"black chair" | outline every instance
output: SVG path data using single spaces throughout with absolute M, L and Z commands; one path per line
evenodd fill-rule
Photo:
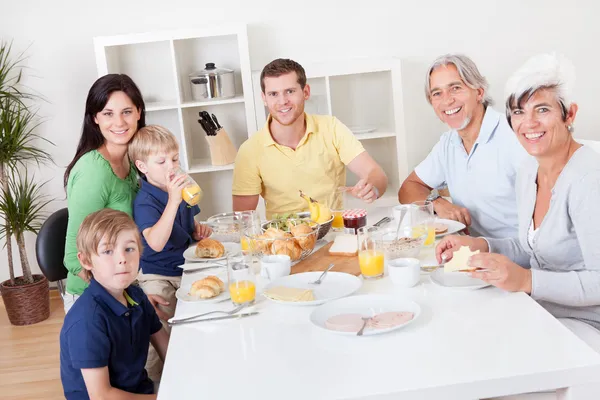
M 65 243 L 68 220 L 68 211 L 66 207 L 53 213 L 44 223 L 41 227 L 36 240 L 36 257 L 40 268 L 45 277 L 51 282 L 57 282 L 60 293 L 64 295 L 64 288 L 62 280 L 66 278 L 68 272 L 63 263 L 65 248 Z

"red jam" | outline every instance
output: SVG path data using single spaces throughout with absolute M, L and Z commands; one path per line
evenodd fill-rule
M 360 228 L 366 226 L 367 222 L 367 214 L 366 210 L 362 209 L 352 209 L 350 210 L 345 210 L 342 214 L 345 229 L 346 228 L 352 228 L 355 232 Z

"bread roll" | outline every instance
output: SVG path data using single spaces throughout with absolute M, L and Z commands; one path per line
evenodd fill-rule
M 290 231 L 296 240 L 299 246 L 304 250 L 311 250 L 314 248 L 316 240 L 316 234 L 313 233 L 313 229 L 307 225 L 303 224 L 299 224 L 291 227 Z
M 204 238 L 197 243 L 195 251 L 196 256 L 200 258 L 216 258 L 224 256 L 225 250 L 223 244 L 216 240 L 209 238 Z
M 264 234 L 268 237 L 273 238 L 282 238 L 291 237 L 293 236 L 289 233 L 273 227 L 271 227 L 266 230 Z
M 286 240 L 275 240 L 272 245 L 272 253 L 278 255 L 288 255 L 292 261 L 296 261 L 301 257 L 302 249 L 297 243 L 295 239 L 290 239 Z
M 256 237 L 256 240 L 253 240 L 253 242 L 256 246 L 256 250 L 262 252 L 266 254 L 271 254 L 271 246 L 273 241 L 269 236 L 265 234 L 261 234 Z

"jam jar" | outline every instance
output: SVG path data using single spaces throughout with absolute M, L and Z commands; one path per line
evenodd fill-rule
M 355 234 L 359 228 L 366 226 L 367 222 L 367 211 L 363 209 L 352 209 L 348 210 L 345 210 L 342 214 L 344 224 L 345 232 L 349 232 Z

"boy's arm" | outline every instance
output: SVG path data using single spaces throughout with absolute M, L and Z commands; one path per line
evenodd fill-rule
M 110 385 L 108 367 L 102 367 L 100 368 L 85 368 L 81 369 L 84 380 L 89 396 L 91 400 L 102 400 L 106 399 L 117 400 L 150 400 L 158 398 L 156 394 L 136 394 L 128 392 L 115 388 Z
M 162 251 L 167 242 L 170 238 L 175 218 L 180 204 L 182 200 L 182 190 L 187 184 L 186 179 L 186 175 L 179 175 L 167 183 L 168 195 L 169 195 L 167 205 L 161 216 L 153 226 L 143 229 L 142 234 L 151 248 L 156 252 Z
M 162 362 L 166 361 L 165 360 L 168 347 L 169 336 L 165 329 L 161 328 L 160 330 L 155 333 L 151 335 L 150 340 L 152 345 L 157 352 Z

